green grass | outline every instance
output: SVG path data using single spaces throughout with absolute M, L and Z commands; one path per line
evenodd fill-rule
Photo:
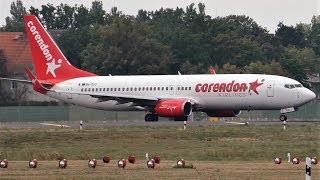
M 280 125 L 275 125 L 257 126 L 251 125 L 249 126 L 220 126 L 198 127 L 189 127 L 185 131 L 178 127 L 112 127 L 105 129 L 90 129 L 81 131 L 73 129 L 0 129 L 0 159 L 6 158 L 11 160 L 20 161 L 29 160 L 33 158 L 40 160 L 55 160 L 64 158 L 72 160 L 86 160 L 94 158 L 100 159 L 105 155 L 110 155 L 112 159 L 127 158 L 130 154 L 134 154 L 137 159 L 144 160 L 146 151 L 151 155 L 159 155 L 162 160 L 177 160 L 181 158 L 193 161 L 272 161 L 276 156 L 280 156 L 286 159 L 286 155 L 289 151 L 293 156 L 298 156 L 302 159 L 308 156 L 320 156 L 320 125 L 288 125 L 287 129 L 285 132 Z

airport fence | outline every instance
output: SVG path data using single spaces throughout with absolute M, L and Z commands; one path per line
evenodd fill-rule
M 115 112 L 109 111 L 97 110 L 70 105 L 62 105 L 58 106 L 16 106 L 0 107 L 0 122 L 16 122 L 39 121 L 37 122 L 46 121 L 88 121 L 93 120 L 102 121 L 106 121 L 113 120 L 111 121 L 124 120 L 143 120 L 144 118 L 145 112 Z M 291 119 L 316 119 L 320 120 L 320 101 L 315 101 L 301 107 L 298 112 L 289 113 L 288 116 Z M 244 119 L 263 120 L 274 119 L 278 119 L 279 115 L 279 111 L 243 111 L 238 118 Z M 203 113 L 198 113 L 192 117 L 196 120 L 200 120 L 207 119 L 207 116 Z

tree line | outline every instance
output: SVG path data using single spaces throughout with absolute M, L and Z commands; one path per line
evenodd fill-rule
M 185 8 L 163 8 L 153 11 L 139 10 L 135 16 L 122 13 L 117 7 L 112 7 L 109 12 L 103 9 L 102 1 L 94 1 L 90 8 L 80 5 L 70 6 L 66 4 L 55 6 L 51 4 L 42 5 L 40 9 L 31 6 L 27 13 L 36 15 L 47 29 L 61 29 L 65 31 L 55 40 L 73 65 L 100 75 L 169 74 L 175 74 L 179 71 L 184 74 L 208 73 L 208 68 L 214 68 L 217 73 L 258 73 L 284 75 L 302 82 L 306 81 L 308 75 L 314 75 L 320 72 L 320 16 L 314 16 L 309 24 L 300 23 L 294 26 L 288 26 L 280 22 L 274 34 L 259 25 L 250 17 L 243 15 L 231 15 L 224 17 L 212 17 L 206 13 L 204 3 L 197 4 L 192 3 Z M 21 0 L 11 3 L 10 11 L 11 17 L 6 17 L 6 25 L 2 27 L 0 31 L 24 31 L 22 18 L 27 12 Z

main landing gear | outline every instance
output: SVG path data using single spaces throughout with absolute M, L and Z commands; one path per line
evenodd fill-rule
M 158 121 L 158 117 L 159 118 L 156 114 L 152 113 L 147 113 L 145 116 L 145 121 L 148 122 L 154 122 Z
M 282 121 L 286 121 L 287 120 L 287 116 L 285 114 L 281 114 L 279 118 L 281 122 Z

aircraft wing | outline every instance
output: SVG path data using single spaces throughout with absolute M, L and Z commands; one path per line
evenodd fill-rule
M 115 94 L 110 94 L 95 92 L 88 93 L 84 92 L 76 92 L 61 90 L 51 90 L 50 88 L 50 92 L 51 91 L 59 93 L 66 93 L 75 94 L 88 95 L 90 96 L 98 99 L 98 102 L 100 102 L 112 100 L 118 101 L 119 104 L 122 104 L 132 102 L 139 102 L 142 104 L 152 104 L 153 100 L 155 102 L 161 99 L 157 98 L 158 97 L 150 97 L 133 95 Z M 147 103 L 142 103 L 142 101 L 150 101 Z
M 0 80 L 4 80 L 17 82 L 22 83 L 32 84 L 32 81 L 30 80 L 17 79 L 9 78 L 1 78 L 0 76 Z
M 141 106 L 152 106 L 156 105 L 159 100 L 164 100 L 169 99 L 171 98 L 166 98 L 151 96 L 144 96 L 132 95 L 116 94 L 112 94 L 96 92 L 92 92 L 88 93 L 89 92 L 76 92 L 61 90 L 49 90 L 51 91 L 59 93 L 65 93 L 76 94 L 87 95 L 98 99 L 97 103 L 106 101 L 113 100 L 118 102 L 118 104 L 123 104 L 132 102 L 136 105 Z M 195 106 L 197 104 L 195 100 L 187 98 L 179 98 L 181 99 L 185 99 L 190 100 L 191 104 Z

